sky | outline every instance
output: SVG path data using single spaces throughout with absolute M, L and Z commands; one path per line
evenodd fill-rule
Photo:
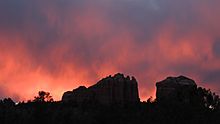
M 220 13 L 220 0 L 114 0 L 0 0 L 0 98 L 10 97 L 17 101 L 30 100 L 41 90 L 47 91 L 51 93 L 55 100 L 60 100 L 63 92 L 74 89 L 81 85 L 89 86 L 94 84 L 104 77 L 120 72 L 126 75 L 135 76 L 138 81 L 139 87 L 139 93 L 141 100 L 146 100 L 151 96 L 155 97 L 155 83 L 166 78 L 168 76 L 174 76 L 185 75 L 195 80 L 199 86 L 209 88 L 213 91 L 220 94 Z

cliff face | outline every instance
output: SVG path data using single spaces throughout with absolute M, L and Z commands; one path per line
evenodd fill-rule
M 117 74 L 112 77 L 110 76 L 103 79 L 96 84 L 88 88 L 82 86 L 72 91 L 65 92 L 62 98 L 62 101 L 66 102 L 73 101 L 79 103 L 87 102 L 87 101 L 91 102 L 95 102 L 94 101 L 105 105 L 116 104 L 131 104 L 140 102 L 139 96 L 138 93 L 138 85 L 136 80 L 133 76 L 130 80 L 130 78 L 129 76 L 125 78 L 123 74 Z
M 186 103 L 190 102 L 190 100 L 191 96 L 196 89 L 197 87 L 196 83 L 193 80 L 183 76 L 178 76 L 180 77 L 169 77 L 166 79 L 162 81 L 156 83 L 157 90 L 156 93 L 156 97 L 157 101 L 161 101 L 165 100 L 170 102 L 175 101 L 183 102 Z

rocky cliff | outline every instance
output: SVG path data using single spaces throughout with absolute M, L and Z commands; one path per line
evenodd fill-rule
M 107 77 L 101 80 L 96 84 L 87 88 L 83 86 L 78 87 L 80 88 L 75 89 L 72 91 L 65 92 L 62 98 L 63 103 L 64 102 L 68 102 L 73 101 L 78 103 L 89 102 L 97 102 L 101 104 L 107 105 L 114 104 L 131 104 L 140 102 L 139 96 L 138 93 L 138 85 L 136 80 L 134 77 L 130 78 L 129 76 L 125 77 L 124 76 L 123 74 L 119 74 L 119 73 L 113 76 L 111 76 Z
M 192 96 L 197 88 L 196 82 L 191 79 L 183 76 L 178 76 L 180 77 L 169 77 L 162 81 L 156 83 L 157 90 L 156 91 L 156 97 L 157 101 L 163 101 L 163 100 L 171 102 L 172 101 L 177 101 L 186 103 L 190 102 L 191 94 Z

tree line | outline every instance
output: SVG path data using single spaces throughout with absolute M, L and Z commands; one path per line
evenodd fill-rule
M 0 101 L 0 124 L 29 124 L 31 123 L 36 124 L 40 124 L 44 123 L 49 124 L 55 123 L 56 124 L 74 124 L 72 123 L 81 124 L 135 124 L 144 124 L 148 123 L 152 124 L 171 123 L 185 124 L 186 123 L 199 123 L 203 124 L 212 123 L 220 124 L 220 101 L 219 96 L 207 89 L 199 87 L 195 90 L 190 99 L 192 100 L 188 103 L 180 102 L 179 99 L 174 99 L 171 101 L 157 101 L 157 99 L 152 99 L 152 97 L 147 100 L 146 101 L 131 105 L 126 105 L 122 106 L 118 105 L 104 106 L 100 104 L 96 103 L 86 103 L 78 104 L 74 102 L 64 103 L 61 101 L 54 101 L 52 97 L 49 92 L 39 91 L 37 96 L 35 96 L 33 100 L 30 100 L 26 102 L 20 102 L 17 104 L 10 98 L 6 98 Z

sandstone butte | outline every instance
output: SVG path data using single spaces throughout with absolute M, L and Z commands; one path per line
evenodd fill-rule
M 74 90 L 65 92 L 62 97 L 62 102 L 75 102 L 81 104 L 86 102 L 87 103 L 99 103 L 104 105 L 119 104 L 135 104 L 140 102 L 140 100 L 138 92 L 138 84 L 135 78 L 133 77 L 128 77 L 130 76 L 124 77 L 124 75 L 119 73 L 113 76 L 109 76 L 101 80 L 97 83 L 87 88 L 85 86 L 81 86 Z M 188 78 L 183 76 L 178 76 L 180 77 L 169 77 L 162 81 L 156 83 L 157 90 L 156 93 L 156 98 L 158 101 L 161 100 L 167 100 L 174 99 L 180 96 L 181 94 L 181 101 L 188 102 L 191 94 L 197 87 L 196 83 L 192 80 Z
M 78 103 L 89 102 L 97 102 L 105 105 L 114 104 L 127 104 L 129 103 L 134 104 L 139 102 L 140 101 L 138 93 L 138 85 L 136 80 L 134 77 L 130 78 L 129 76 L 125 77 L 123 76 L 125 75 L 119 73 L 113 76 L 111 76 L 107 77 L 101 80 L 96 84 L 87 88 L 84 86 L 80 86 L 79 88 L 75 89 L 72 91 L 65 92 L 62 98 L 62 101 L 65 102 L 69 102 L 73 101 Z

